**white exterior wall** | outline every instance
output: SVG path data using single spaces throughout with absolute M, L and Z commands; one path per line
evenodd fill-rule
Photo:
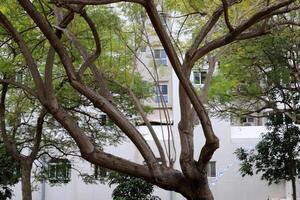
M 67 184 L 62 184 L 58 186 L 51 186 L 46 183 L 45 186 L 45 198 L 42 198 L 41 189 L 41 183 L 33 181 L 34 190 L 33 195 L 33 200 L 95 200 L 110 200 L 112 199 L 111 195 L 114 188 L 114 186 L 110 187 L 108 185 L 100 184 L 87 184 L 82 181 L 81 177 L 78 176 L 78 172 L 72 169 L 71 177 L 71 181 Z M 135 162 L 144 163 L 141 155 L 134 145 L 126 141 L 120 145 L 116 146 L 110 146 L 105 149 L 106 153 L 110 153 Z M 93 173 L 93 166 L 89 163 L 83 160 L 77 159 L 76 162 L 72 162 L 72 167 L 79 169 L 85 172 Z M 169 192 L 161 189 L 156 186 L 154 194 L 162 198 L 160 199 L 169 199 Z M 14 192 L 13 200 L 22 200 L 21 189 L 21 184 L 19 183 L 13 188 Z M 145 136 L 148 141 L 150 146 L 155 145 L 146 127 L 139 127 L 139 129 Z M 167 127 L 154 126 L 155 132 L 162 132 L 167 133 Z M 156 148 L 154 152 L 157 156 L 158 154 Z M 158 135 L 159 139 L 163 137 Z
M 237 147 L 253 148 L 259 140 L 259 135 L 264 131 L 264 127 L 231 127 L 229 121 L 212 118 L 213 129 L 220 140 L 220 147 L 213 156 L 212 161 L 216 161 L 217 174 L 217 178 L 209 178 L 210 186 L 216 200 L 268 200 L 276 200 L 291 199 L 291 184 L 283 182 L 281 184 L 268 186 L 266 181 L 261 181 L 259 176 L 247 177 L 242 178 L 239 172 L 239 163 L 233 153 Z M 100 184 L 85 184 L 78 176 L 77 172 L 73 171 L 70 184 L 52 187 L 46 184 L 45 198 L 41 199 L 41 194 L 40 183 L 34 183 L 38 186 L 33 195 L 33 200 L 112 200 L 111 195 L 113 188 Z M 164 67 L 158 67 L 159 81 L 168 82 L 169 100 L 167 105 L 169 114 L 173 122 L 174 140 L 176 146 L 177 156 L 177 160 L 174 166 L 176 169 L 180 169 L 178 158 L 180 153 L 180 141 L 177 126 L 180 119 L 179 97 L 178 90 L 179 83 L 177 78 L 168 61 L 168 66 Z M 105 148 L 107 152 L 142 164 L 143 160 L 140 154 L 134 146 L 127 141 L 117 147 L 113 146 Z M 194 143 L 195 155 L 197 161 L 202 145 L 203 147 L 205 140 L 202 133 L 201 127 L 197 126 L 194 133 L 195 137 Z M 154 194 L 159 196 L 163 200 L 183 200 L 186 199 L 179 194 L 161 189 L 156 187 Z M 140 58 L 149 68 L 152 73 L 154 72 L 154 66 L 151 54 L 148 47 L 146 52 L 140 54 Z M 145 80 L 153 81 L 146 69 L 143 69 L 143 65 L 137 61 L 138 70 Z M 154 146 L 154 143 L 146 127 L 139 127 L 140 132 L 144 134 L 150 146 Z M 162 134 L 166 136 L 167 130 L 166 126 L 161 127 L 153 126 L 160 140 L 162 140 Z M 91 165 L 86 162 L 79 161 L 75 163 L 79 168 L 92 171 Z M 13 200 L 21 200 L 21 192 L 20 183 L 15 187 Z M 161 117 L 157 108 L 149 117 L 151 121 L 158 121 Z M 156 37 L 151 36 L 150 40 L 155 42 L 153 49 L 161 47 Z M 156 108 L 158 107 L 150 101 L 144 102 Z M 298 183 L 298 194 L 300 194 L 300 186 Z M 157 150 L 154 149 L 155 154 L 158 155 Z
M 268 186 L 267 182 L 261 181 L 259 175 L 251 177 L 247 176 L 242 178 L 239 172 L 239 164 L 233 153 L 237 147 L 253 148 L 259 140 L 260 133 L 265 131 L 264 126 L 240 127 L 231 127 L 229 121 L 212 118 L 213 129 L 220 140 L 220 147 L 213 156 L 212 161 L 216 161 L 217 174 L 217 178 L 209 178 L 211 188 L 216 200 L 267 200 L 268 198 L 274 200 L 291 199 L 291 188 L 290 183 L 281 182 L 281 184 Z M 73 171 L 70 184 L 52 187 L 46 184 L 45 199 L 41 199 L 40 183 L 35 183 L 37 191 L 33 192 L 33 200 L 52 200 L 58 199 L 71 200 L 111 200 L 111 194 L 114 187 L 110 188 L 106 185 L 98 184 L 86 184 L 78 177 L 77 172 Z M 126 142 L 116 147 L 114 146 L 107 147 L 105 151 L 136 162 L 142 163 L 143 159 L 137 150 L 132 144 Z M 177 126 L 180 118 L 180 114 L 178 98 L 178 79 L 172 79 L 173 91 L 173 115 L 174 123 L 173 128 L 177 153 L 177 158 L 179 157 L 180 149 L 180 144 Z M 156 187 L 154 194 L 160 196 L 162 200 L 184 200 L 185 198 L 176 193 L 163 190 Z M 201 126 L 195 127 L 195 159 L 196 159 L 205 141 L 202 133 Z M 145 138 L 149 141 L 149 145 L 154 146 L 153 141 L 146 127 L 139 127 L 140 132 L 145 134 Z M 153 126 L 160 140 L 162 140 L 162 133 L 167 134 L 167 127 Z M 76 164 L 79 168 L 87 170 L 92 170 L 90 163 L 79 161 Z M 21 192 L 20 183 L 15 187 L 14 200 L 21 200 Z M 177 160 L 174 167 L 180 170 L 178 159 Z M 156 148 L 154 153 L 158 155 Z
M 249 148 L 249 147 L 254 148 L 260 138 L 260 134 L 267 131 L 264 126 L 234 127 L 230 125 L 230 120 L 225 120 L 214 118 L 212 118 L 212 123 L 215 134 L 220 138 L 220 148 L 215 153 L 211 161 L 216 161 L 217 174 L 217 178 L 209 178 L 210 186 L 216 200 L 268 200 L 266 199 L 274 200 L 291 199 L 290 184 L 283 182 L 279 184 L 268 185 L 266 181 L 260 180 L 260 176 L 258 175 L 242 177 L 239 171 L 239 163 L 234 153 L 235 149 L 240 147 Z M 177 127 L 180 117 L 180 112 L 178 94 L 178 78 L 173 78 L 173 99 L 174 127 Z M 205 140 L 200 125 L 195 128 L 194 133 L 195 141 L 194 139 L 195 157 L 197 161 L 202 145 L 203 147 Z M 180 143 L 178 134 L 178 130 L 174 128 L 177 141 L 176 144 L 178 145 L 177 152 L 180 152 Z M 174 195 L 176 200 L 179 199 L 185 199 L 180 195 Z M 173 77 L 177 77 L 174 72 Z M 177 161 L 177 168 L 179 165 Z M 300 186 L 298 183 L 298 189 Z

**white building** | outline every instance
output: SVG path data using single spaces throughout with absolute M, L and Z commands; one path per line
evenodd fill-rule
M 245 119 L 242 125 L 248 126 L 232 126 L 230 120 L 225 120 L 212 118 L 213 129 L 220 140 L 220 147 L 215 153 L 209 165 L 209 180 L 212 191 L 216 200 L 276 200 L 291 199 L 291 184 L 287 182 L 269 186 L 266 181 L 261 181 L 259 175 L 242 177 L 239 172 L 239 163 L 233 153 L 237 147 L 253 148 L 260 139 L 260 134 L 266 131 L 262 123 L 256 123 L 251 119 Z M 180 114 L 178 94 L 179 81 L 171 67 L 165 52 L 156 38 L 150 38 L 153 43 L 151 47 L 154 59 L 148 46 L 138 57 L 150 68 L 147 70 L 138 61 L 138 69 L 141 75 L 147 80 L 152 81 L 148 71 L 149 69 L 154 75 L 159 77 L 158 84 L 161 95 L 156 95 L 145 103 L 152 106 L 154 110 L 148 117 L 152 123 L 157 135 L 161 141 L 171 142 L 175 146 L 170 151 L 172 157 L 174 158 L 177 151 L 177 158 L 179 157 L 180 147 L 179 135 L 177 127 L 180 119 Z M 113 188 L 106 185 L 98 184 L 85 184 L 78 175 L 76 171 L 72 169 L 71 180 L 68 184 L 57 186 L 51 186 L 47 183 L 33 182 L 37 187 L 33 194 L 33 200 L 54 200 L 58 199 L 71 200 L 110 200 Z M 142 163 L 143 159 L 133 144 L 125 143 L 116 147 L 112 146 L 107 148 L 106 151 L 131 160 Z M 162 200 L 181 200 L 186 199 L 179 194 L 157 188 L 156 187 L 155 192 Z M 195 154 L 199 153 L 205 141 L 202 134 L 197 134 L 202 132 L 200 125 L 196 125 L 195 131 Z M 206 75 L 205 69 L 194 71 L 191 78 L 195 85 L 200 87 Z M 79 161 L 71 164 L 77 168 L 93 171 L 93 166 L 87 162 Z M 148 129 L 144 126 L 139 127 L 140 132 L 144 134 L 150 145 L 154 143 L 149 133 Z M 15 195 L 13 199 L 17 200 L 21 200 L 21 194 L 20 183 L 15 188 Z M 178 158 L 173 167 L 180 169 Z M 165 113 L 162 107 L 166 108 L 167 112 Z M 162 106 L 163 100 L 165 104 Z

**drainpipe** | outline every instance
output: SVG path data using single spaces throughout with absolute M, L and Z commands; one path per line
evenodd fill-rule
M 41 200 L 45 200 L 46 186 L 46 184 L 44 183 L 46 183 L 44 179 L 43 179 L 41 183 Z
M 173 192 L 171 190 L 169 193 L 169 200 L 173 200 Z

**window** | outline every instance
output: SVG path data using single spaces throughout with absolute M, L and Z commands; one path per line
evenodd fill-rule
M 165 50 L 161 49 L 157 49 L 155 50 L 154 51 L 154 55 L 156 64 L 160 66 L 167 66 L 167 56 Z
M 71 170 L 71 165 L 69 160 L 67 159 L 51 159 L 48 164 L 48 178 L 51 184 L 52 183 L 66 183 L 70 182 Z
M 201 82 L 201 78 L 199 77 L 201 77 L 199 72 L 197 71 L 193 71 L 193 80 L 194 84 L 200 84 Z
M 254 126 L 255 125 L 255 121 L 254 117 L 244 117 L 240 118 L 240 121 L 243 126 Z
M 141 46 L 140 48 L 140 52 L 146 52 L 147 47 L 145 46 Z
M 159 103 L 163 101 L 166 103 L 168 103 L 168 85 L 166 84 L 162 84 L 157 87 L 156 88 L 155 93 L 155 97 L 154 99 L 155 103 Z
M 23 81 L 23 72 L 22 71 L 18 71 L 18 73 L 17 71 L 15 77 L 16 75 L 16 82 L 18 82 L 22 83 Z
M 204 84 L 207 74 L 207 72 L 205 71 L 197 71 L 199 70 L 195 71 L 197 70 L 193 71 L 193 83 L 196 84 Z
M 205 80 L 207 76 L 207 72 L 206 71 L 202 71 L 201 74 L 201 84 L 204 84 L 205 82 Z
M 156 161 L 157 161 L 159 165 L 162 165 L 163 162 L 161 158 L 160 157 L 156 157 Z M 144 159 L 143 164 L 143 165 L 147 166 L 147 163 Z
M 208 163 L 207 172 L 207 176 L 210 177 L 216 177 L 216 161 L 211 161 Z
M 105 114 L 101 114 L 100 117 L 100 125 L 103 126 L 107 124 L 107 115 Z

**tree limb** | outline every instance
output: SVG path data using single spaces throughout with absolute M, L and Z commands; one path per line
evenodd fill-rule
M 224 16 L 225 22 L 230 32 L 232 32 L 234 29 L 231 24 L 229 19 L 228 8 L 228 4 L 227 0 L 222 0 L 223 7 L 224 11 Z
M 211 51 L 215 49 L 226 45 L 234 41 L 241 33 L 260 21 L 264 19 L 270 14 L 279 9 L 289 5 L 296 1 L 294 0 L 286 0 L 278 3 L 274 5 L 265 7 L 256 13 L 246 21 L 238 26 L 231 32 L 208 43 L 202 47 L 197 50 L 191 60 L 193 60 L 190 62 L 194 63 L 199 59 Z
M 12 36 L 19 46 L 20 49 L 23 55 L 26 59 L 25 59 L 29 68 L 34 79 L 35 84 L 37 88 L 37 92 L 38 96 L 41 101 L 45 101 L 45 97 L 46 95 L 44 92 L 44 84 L 35 62 L 27 46 L 20 35 L 17 31 L 7 19 L 0 10 L 0 25 Z
M 36 127 L 36 133 L 35 135 L 33 147 L 32 147 L 30 155 L 27 157 L 33 162 L 35 160 L 38 153 L 41 141 L 41 139 L 43 131 L 44 117 L 45 117 L 47 113 L 45 109 L 43 107 L 42 109 L 37 120 Z
M 5 105 L 7 92 L 8 90 L 8 84 L 4 84 L 6 83 L 2 84 L 2 89 L 0 103 L 0 124 L 1 136 L 6 149 L 13 158 L 18 162 L 20 162 L 21 158 L 21 157 L 14 142 L 11 141 L 8 136 L 6 130 L 6 121 L 5 117 L 6 107 Z
M 151 149 L 143 137 L 138 131 L 126 118 L 123 114 L 119 111 L 109 102 L 103 97 L 99 95 L 83 84 L 82 80 L 75 74 L 75 69 L 69 56 L 66 50 L 49 25 L 45 20 L 35 9 L 30 0 L 18 0 L 20 4 L 29 15 L 35 22 L 49 41 L 58 54 L 68 76 L 71 85 L 79 92 L 85 96 L 98 108 L 107 114 L 110 118 L 131 140 L 136 146 L 139 150 L 147 163 L 152 174 L 159 175 L 160 173 L 158 163 Z M 71 117 L 68 116 L 68 113 L 59 107 L 51 107 L 55 105 L 49 105 L 45 104 L 45 106 L 49 112 L 53 114 L 53 115 L 68 131 L 72 136 L 81 150 L 83 157 L 88 158 L 91 153 L 96 151 L 93 145 L 90 141 L 88 137 L 80 131 L 80 129 Z M 67 117 L 70 120 L 66 120 Z

